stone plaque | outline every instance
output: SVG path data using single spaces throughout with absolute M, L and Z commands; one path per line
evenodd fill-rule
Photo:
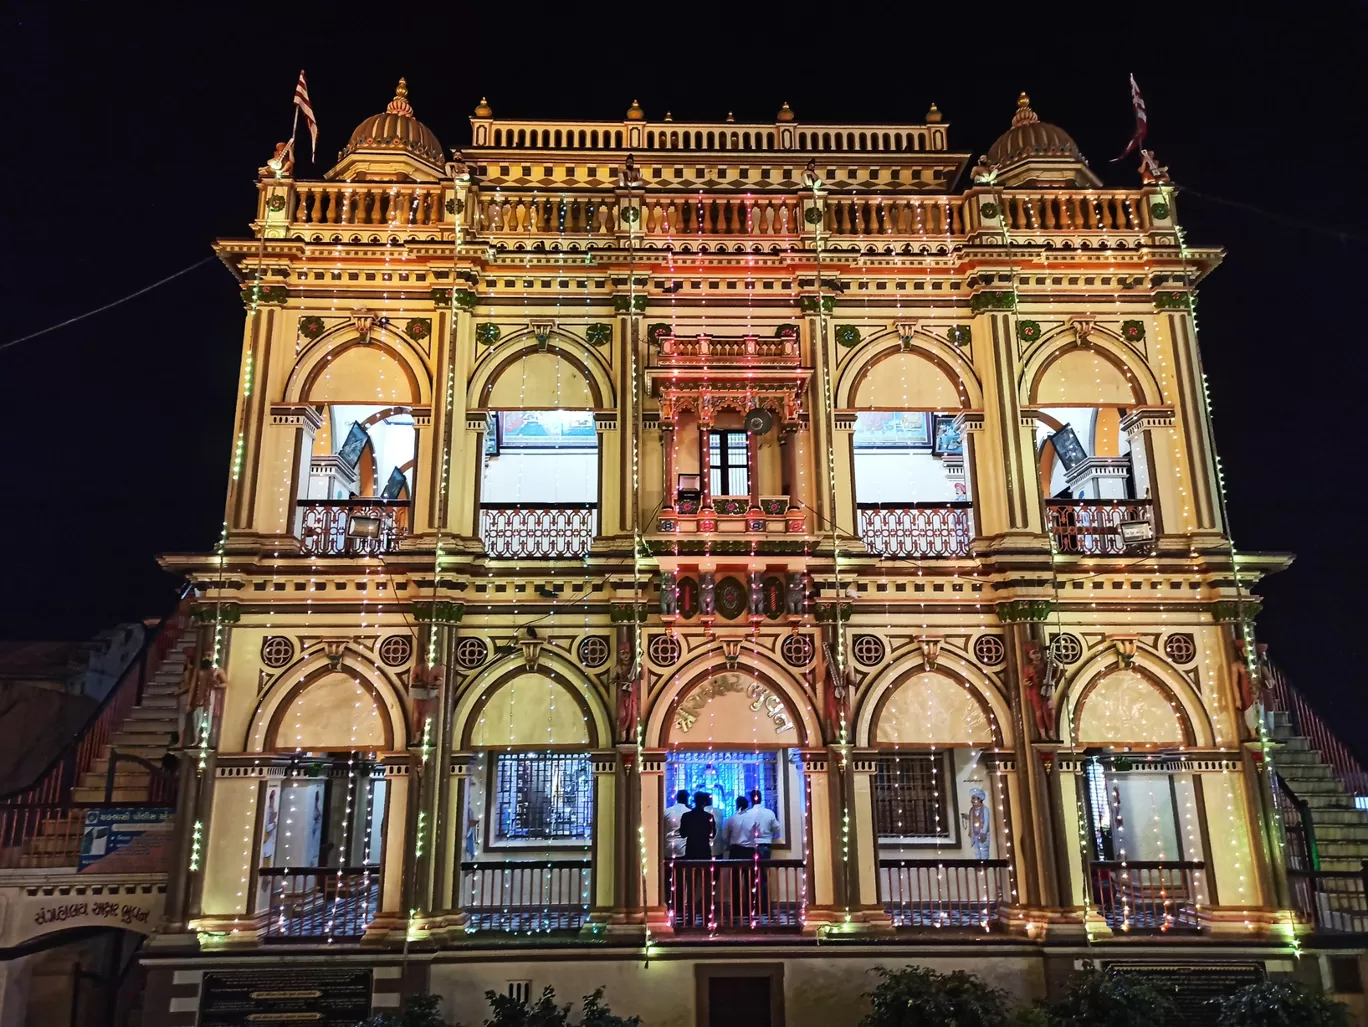
M 203 977 L 198 1024 L 202 1027 L 235 1027 L 250 1023 L 307 1023 L 316 1027 L 351 1027 L 371 1014 L 372 986 L 372 969 L 361 969 L 296 966 L 288 969 L 257 968 L 206 972 Z

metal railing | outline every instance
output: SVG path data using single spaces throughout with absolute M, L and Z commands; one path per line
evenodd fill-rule
M 968 555 L 973 535 L 972 503 L 857 503 L 859 534 L 869 552 L 881 556 L 901 558 L 932 558 L 963 557 Z
M 1092 861 L 1091 868 L 1093 901 L 1104 921 L 1115 930 L 1138 933 L 1181 931 L 1196 931 L 1200 926 L 1198 912 L 1202 904 L 1201 879 L 1205 869 L 1204 863 L 1188 861 L 1161 862 L 1151 861 Z
M 183 592 L 175 611 L 145 636 L 144 642 L 87 720 L 32 784 L 0 797 L 0 868 L 76 866 L 86 810 L 97 803 L 72 804 L 72 793 L 105 750 L 132 710 L 140 703 L 146 684 L 181 639 L 190 621 L 188 600 Z M 149 800 L 118 803 L 121 807 L 164 806 L 176 792 L 168 774 L 149 777 Z
M 731 931 L 764 928 L 800 928 L 806 919 L 807 869 L 803 860 L 758 859 L 674 860 L 665 865 L 665 880 L 670 921 L 676 931 Z
M 1368 867 L 1358 871 L 1335 871 L 1292 869 L 1287 872 L 1295 907 L 1319 930 L 1334 933 L 1368 933 Z
M 463 862 L 460 867 L 458 897 L 459 907 L 465 914 L 467 931 L 487 930 L 520 933 L 578 929 L 584 924 L 589 906 L 593 864 L 587 860 L 560 860 Z
M 1148 500 L 1052 500 L 1046 502 L 1048 529 L 1055 539 L 1058 553 L 1069 555 L 1119 555 L 1125 553 L 1133 532 L 1136 542 L 1152 539 L 1152 502 Z M 1149 537 L 1142 540 L 1143 531 L 1137 532 L 1122 525 L 1150 526 Z
M 267 889 L 268 907 L 260 916 L 260 936 L 265 939 L 319 938 L 350 939 L 360 938 L 377 914 L 382 873 L 379 864 L 349 867 L 265 868 L 258 869 L 258 877 Z
M 1288 713 L 1294 735 L 1307 738 L 1310 745 L 1333 770 L 1347 791 L 1355 795 L 1368 795 L 1368 773 L 1352 750 L 1339 739 L 1296 688 L 1289 683 L 1280 669 L 1268 659 L 1261 659 L 1260 666 L 1268 709 Z
M 1010 864 L 1008 860 L 911 860 L 881 859 L 878 864 L 879 892 L 886 912 L 897 927 L 938 928 L 968 927 L 986 930 L 1005 922 L 1006 910 L 1012 899 Z
M 297 503 L 300 513 L 299 534 L 302 552 L 307 555 L 352 556 L 378 555 L 397 551 L 400 539 L 409 533 L 409 504 L 408 500 L 356 499 L 352 500 L 301 500 Z
M 482 503 L 480 513 L 480 536 L 488 556 L 496 558 L 535 558 L 539 559 L 578 558 L 588 554 L 596 533 L 597 503 Z

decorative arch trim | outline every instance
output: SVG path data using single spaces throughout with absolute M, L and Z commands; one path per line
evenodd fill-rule
M 1024 362 L 1019 381 L 1019 402 L 1029 408 L 1039 405 L 1036 398 L 1045 375 L 1053 364 L 1065 354 L 1078 350 L 1091 350 L 1128 378 L 1137 404 L 1163 405 L 1164 401 L 1160 385 L 1146 362 L 1125 344 L 1104 330 L 1095 327 L 1086 342 L 1079 338 L 1076 329 L 1065 325 L 1046 335 Z
M 1014 744 L 1013 722 L 1010 706 L 992 682 L 975 666 L 953 652 L 942 649 L 933 672 L 942 674 L 967 691 L 983 711 L 991 729 L 995 747 L 1009 747 Z M 878 722 L 888 701 L 897 689 L 916 675 L 928 671 L 923 654 L 915 650 L 896 660 L 865 684 L 858 695 L 855 713 L 855 745 L 875 748 Z
M 1068 713 L 1061 725 L 1064 744 L 1077 744 L 1076 731 L 1085 703 L 1102 679 L 1112 672 L 1124 670 L 1134 673 L 1156 688 L 1175 709 L 1185 744 L 1206 747 L 1215 746 L 1214 728 L 1200 698 L 1190 684 L 1165 663 L 1146 650 L 1140 649 L 1129 668 L 1121 667 L 1113 652 L 1101 650 L 1083 663 L 1064 685 L 1059 709 Z
M 915 332 L 911 337 L 910 347 L 906 350 L 896 331 L 891 329 L 876 337 L 868 344 L 859 348 L 840 371 L 837 383 L 835 405 L 839 409 L 851 409 L 860 386 L 879 363 L 892 356 L 905 352 L 914 353 L 931 362 L 959 386 L 962 409 L 981 409 L 983 405 L 982 386 L 972 366 L 960 350 L 926 332 Z
M 314 682 L 330 674 L 352 672 L 359 683 L 371 696 L 381 714 L 385 751 L 399 751 L 407 745 L 406 711 L 398 689 L 366 656 L 348 645 L 336 669 L 320 651 L 305 659 L 294 668 L 282 674 L 259 701 L 249 726 L 243 749 L 248 752 L 270 752 L 277 747 L 280 724 L 296 697 Z
M 497 692 L 516 678 L 531 673 L 543 675 L 560 685 L 573 699 L 585 719 L 591 749 L 608 743 L 613 736 L 608 711 L 589 680 L 566 660 L 544 648 L 541 653 L 537 668 L 531 672 L 520 657 L 511 657 L 495 663 L 481 672 L 462 692 L 453 715 L 453 738 L 461 751 L 469 750 L 480 713 Z
M 544 351 L 536 343 L 531 328 L 509 337 L 479 361 L 470 380 L 467 399 L 469 409 L 486 409 L 488 401 L 500 376 L 526 356 Z M 594 410 L 616 408 L 616 400 L 610 376 L 611 372 L 597 355 L 578 353 L 567 347 L 564 338 L 553 334 L 548 341 L 545 352 L 554 352 L 579 372 L 585 380 L 591 394 Z
M 795 746 L 802 747 L 821 744 L 822 734 L 817 715 L 804 688 L 764 652 L 749 648 L 742 662 L 734 670 L 721 665 L 721 646 L 717 645 L 701 651 L 680 668 L 658 689 L 650 700 L 645 727 L 645 744 L 649 747 L 664 747 L 669 744 L 670 722 L 679 704 L 697 687 L 715 673 L 742 673 L 756 678 L 781 700 L 796 729 Z
M 377 325 L 371 332 L 369 341 L 363 343 L 359 335 L 336 345 L 324 342 L 326 336 L 313 343 L 300 354 L 286 381 L 283 403 L 307 403 L 310 390 L 324 372 L 328 363 L 352 349 L 360 347 L 374 348 L 386 354 L 398 364 L 404 374 L 411 391 L 413 405 L 425 406 L 431 403 L 431 383 L 428 369 L 421 354 L 403 337 Z M 365 402 L 365 397 L 358 397 L 356 402 Z

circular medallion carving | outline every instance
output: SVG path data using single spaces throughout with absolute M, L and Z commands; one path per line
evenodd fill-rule
M 682 653 L 682 647 L 679 641 L 671 635 L 665 634 L 657 634 L 651 638 L 648 644 L 648 655 L 652 662 L 659 666 L 671 666 L 678 662 Z
M 577 648 L 577 654 L 581 666 L 590 669 L 601 667 L 607 662 L 610 652 L 610 646 L 602 636 L 590 635 L 581 640 Z
M 378 649 L 379 656 L 385 665 L 393 667 L 401 666 L 409 662 L 413 653 L 413 640 L 411 635 L 391 635 L 382 640 Z
M 1164 643 L 1164 650 L 1169 659 L 1180 665 L 1191 663 L 1195 659 L 1197 652 L 1194 637 L 1191 633 L 1176 633 L 1168 635 Z
M 811 637 L 807 635 L 797 634 L 791 634 L 786 636 L 781 644 L 781 654 L 786 663 L 794 667 L 805 667 L 812 663 L 815 653 L 815 647 Z
M 459 640 L 456 648 L 455 661 L 461 667 L 467 669 L 474 669 L 483 665 L 487 661 L 489 651 L 487 642 L 483 639 L 474 637 Z
M 852 653 L 856 662 L 863 666 L 870 667 L 880 664 L 884 659 L 886 650 L 883 640 L 873 635 L 856 635 L 852 641 Z
M 1049 651 L 1051 656 L 1056 662 L 1067 665 L 1076 663 L 1082 657 L 1084 650 L 1082 642 L 1076 635 L 1064 633 L 1055 635 L 1049 643 Z
M 998 666 L 1005 660 L 1005 646 L 1003 641 L 998 635 L 984 634 L 975 640 L 973 648 L 974 655 L 978 662 L 985 666 Z
M 262 663 L 269 668 L 278 669 L 283 667 L 290 663 L 294 655 L 294 645 L 289 639 L 282 636 L 268 636 L 262 640 L 260 655 Z
M 734 619 L 741 616 L 746 610 L 748 602 L 748 593 L 738 580 L 732 577 L 725 577 L 718 583 L 716 593 L 716 603 L 718 612 L 726 619 Z

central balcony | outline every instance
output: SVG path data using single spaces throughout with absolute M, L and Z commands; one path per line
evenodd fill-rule
M 352 499 L 348 500 L 302 500 L 297 503 L 299 515 L 301 552 L 307 555 L 332 556 L 373 556 L 397 552 L 400 540 L 409 532 L 409 505 L 408 500 Z
M 380 893 L 381 868 L 378 864 L 350 867 L 261 868 L 258 872 L 260 884 L 269 894 L 269 904 L 262 917 L 260 934 L 263 939 L 282 940 L 306 938 L 359 939 L 376 916 Z
M 859 535 L 872 555 L 898 558 L 955 558 L 968 556 L 973 535 L 972 503 L 857 503 Z
M 703 334 L 691 337 L 662 334 L 659 338 L 660 352 L 659 361 L 662 366 L 723 366 L 756 364 L 797 366 L 799 362 L 798 338 L 795 330 L 792 334 L 764 338 L 753 335 L 737 337 L 716 337 Z
M 725 932 L 766 928 L 800 929 L 804 923 L 808 889 L 807 870 L 804 860 L 762 859 L 730 859 L 684 860 L 672 860 L 666 867 L 666 882 L 671 924 L 676 932 Z
M 1070 555 L 1119 555 L 1147 547 L 1154 539 L 1151 500 L 1086 499 L 1082 500 L 1051 500 L 1047 502 L 1048 531 L 1053 535 L 1058 553 Z
M 1010 861 L 1004 860 L 921 860 L 881 859 L 878 864 L 880 893 L 884 908 L 896 928 L 970 928 L 987 930 L 1004 925 L 1006 910 L 1012 901 Z
M 587 860 L 471 861 L 461 862 L 459 904 L 466 917 L 466 931 L 497 931 L 524 933 L 579 929 L 586 921 L 589 900 L 592 864 Z
M 1091 870 L 1094 904 L 1106 924 L 1114 930 L 1131 933 L 1167 933 L 1173 931 L 1191 932 L 1201 928 L 1198 911 L 1203 903 L 1204 863 L 1187 861 L 1160 862 L 1146 861 L 1092 861 Z
M 587 556 L 597 531 L 597 503 L 543 503 L 523 502 L 519 503 L 482 503 L 480 511 L 480 536 L 489 557 L 499 559 L 575 559 Z

